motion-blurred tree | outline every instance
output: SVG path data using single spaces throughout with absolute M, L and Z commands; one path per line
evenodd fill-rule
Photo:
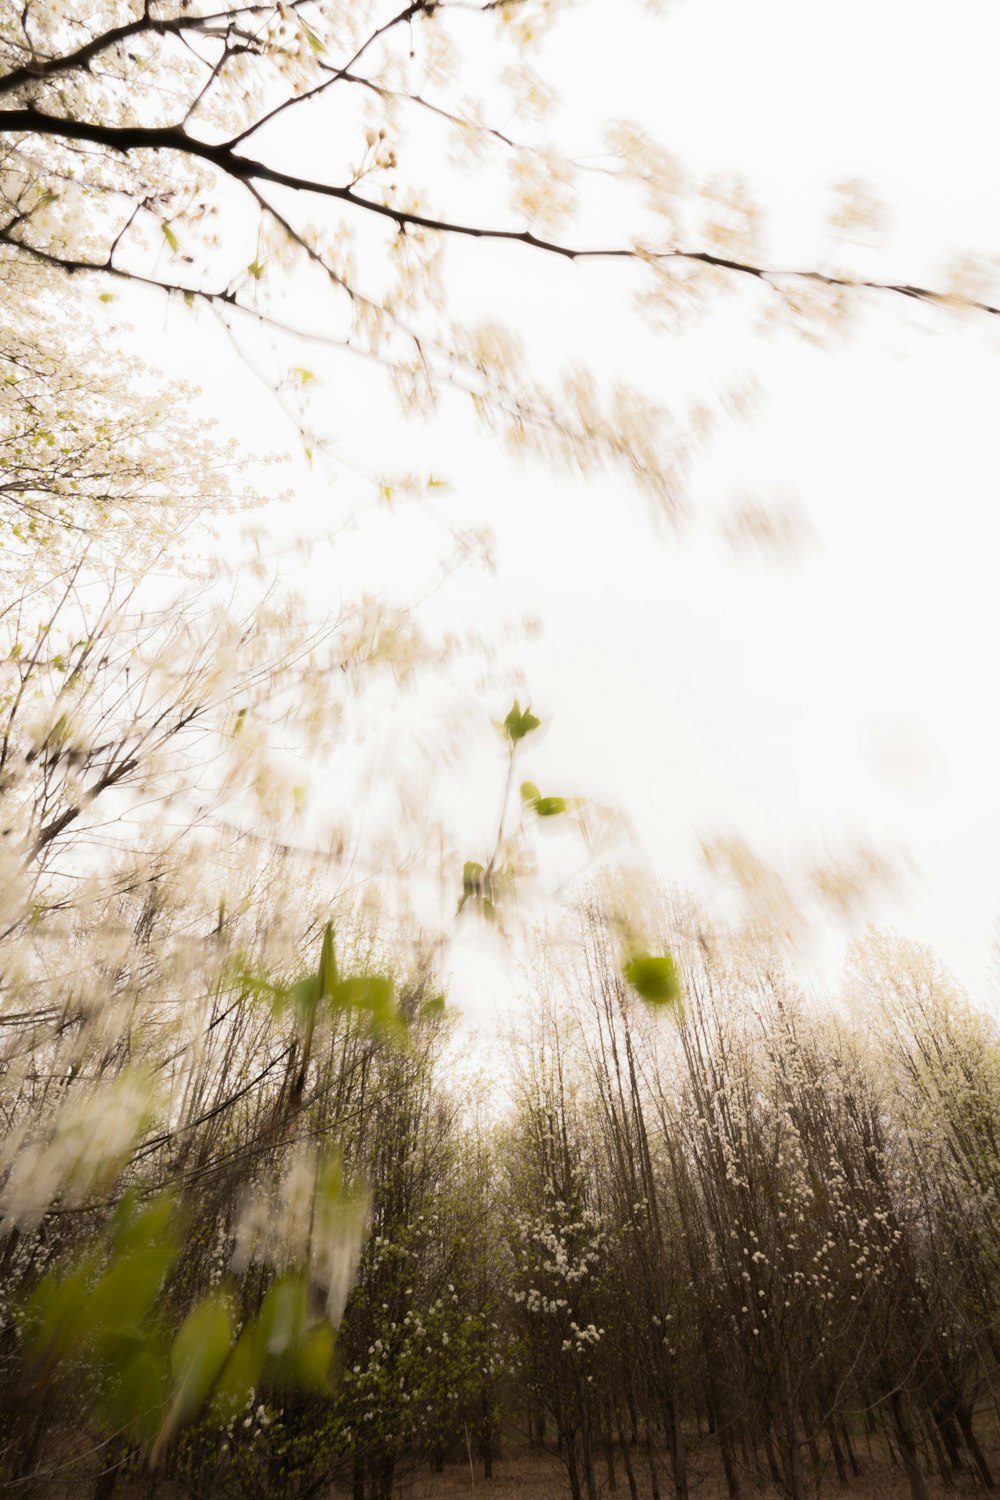
M 259 1380 L 326 1390 L 332 1340 L 319 1306 L 337 1320 L 360 1245 L 361 1200 L 318 1146 L 353 1117 L 379 1120 L 368 1087 L 393 1074 L 384 1050 L 405 1020 L 380 951 L 342 968 L 309 877 L 284 863 L 297 795 L 270 746 L 274 730 L 308 750 L 337 718 L 334 685 L 400 647 L 412 663 L 425 644 L 364 602 L 327 620 L 296 591 L 249 594 L 197 527 L 238 501 L 226 474 L 232 458 L 191 433 L 189 393 L 161 394 L 145 371 L 89 344 L 84 320 L 59 310 L 67 276 L 106 300 L 121 286 L 165 293 L 214 315 L 235 335 L 256 328 L 341 349 L 389 370 L 403 403 L 424 412 L 448 386 L 515 448 L 626 474 L 671 518 L 678 509 L 687 426 L 632 386 L 578 368 L 542 381 L 508 327 L 457 321 L 444 292 L 444 247 L 495 242 L 514 255 L 615 262 L 640 272 L 653 311 L 715 294 L 727 277 L 766 286 L 799 311 L 804 288 L 831 303 L 865 288 L 941 304 L 954 290 L 769 265 L 738 192 L 721 214 L 638 127 L 611 127 L 606 178 L 632 202 L 618 238 L 596 239 L 573 218 L 576 170 L 532 121 L 546 89 L 526 64 L 533 36 L 570 7 L 555 0 L 415 0 L 401 8 L 375 0 L 56 0 L 29 0 L 0 14 L 0 299 L 9 318 L 0 391 L 1 539 L 0 898 L 4 1139 L 0 1160 L 4 1293 L 20 1307 L 19 1337 L 5 1329 L 4 1370 L 35 1404 L 5 1459 L 20 1479 L 31 1476 L 59 1361 L 95 1382 L 106 1425 L 155 1461 L 205 1406 L 230 1423 Z M 583 1155 L 572 1169 L 564 1133 L 559 1193 L 546 1177 L 552 1132 L 537 1137 L 539 1182 L 524 1210 L 526 1271 L 555 1245 L 557 1269 L 586 1280 L 605 1247 Z M 598 1298 L 539 1350 L 540 1370 L 566 1376 L 553 1409 L 569 1445 L 580 1431 L 587 1489 L 598 1432 L 612 1417 L 590 1394 L 585 1361 L 599 1362 Z M 514 204 L 481 218 L 423 205 L 417 173 L 434 199 L 449 197 L 447 156 L 436 132 L 510 167 Z M 462 897 L 490 915 L 510 881 L 514 839 L 502 813 L 493 856 L 466 863 Z M 650 1002 L 672 1003 L 679 989 L 673 965 L 629 929 L 621 938 L 633 987 Z M 479 1390 L 462 1392 L 487 1457 L 493 1440 L 490 1360 Z M 788 1474 L 819 1419 L 786 1394 Z M 522 818 L 562 816 L 570 804 L 523 783 Z M 511 797 L 517 745 L 538 723 L 516 704 L 505 722 Z M 185 1197 L 197 1253 L 181 1271 L 173 1190 Z M 497 44 L 476 54 L 465 34 L 469 23 L 498 28 Z M 646 1230 L 651 1265 L 665 1255 L 642 1182 Z M 675 1380 L 668 1346 L 655 1399 L 670 1404 Z M 473 63 L 487 106 L 467 102 L 463 71 Z M 403 1128 L 376 1122 L 383 1159 Z M 471 1346 L 489 1350 L 488 1329 L 460 1323 Z M 313 374 L 294 362 L 283 380 L 304 391 Z M 793 1347 L 778 1318 L 763 1350 Z M 917 1367 L 904 1336 L 897 1369 Z M 268 1213 L 289 1231 L 268 1241 Z M 213 564 L 193 563 L 195 536 Z M 390 1469 L 399 1430 L 383 1444 Z M 760 1107 L 747 1087 L 746 1120 Z
M 275 757 L 275 732 L 305 752 L 333 722 L 349 683 L 392 658 L 368 600 L 327 612 L 237 543 L 235 510 L 252 510 L 259 498 L 242 486 L 234 453 L 205 433 L 193 392 L 164 389 L 149 369 L 115 352 L 60 309 L 47 272 L 5 260 L 2 287 L 14 314 L 0 364 L 0 434 L 3 607 L 0 611 L 0 990 L 3 1139 L 0 1145 L 0 1228 L 8 1472 L 30 1474 L 49 1420 L 74 1406 L 156 1462 L 181 1428 L 211 1402 L 218 1421 L 262 1378 L 325 1389 L 332 1340 L 364 1229 L 360 1200 L 318 1145 L 336 1131 L 356 1057 L 351 1027 L 376 1040 L 399 1034 L 404 1024 L 383 958 L 336 956 L 330 928 L 319 938 L 333 892 L 311 893 L 317 851 L 288 845 L 303 795 Z M 259 1278 L 236 1297 L 229 1253 L 215 1266 L 207 1252 L 220 1238 Z M 284 1250 L 253 1235 L 251 1220 L 275 1211 L 285 1220 Z M 231 526 L 224 549 L 212 525 Z M 249 1177 L 258 1196 L 240 1207 Z M 181 1265 L 181 1226 L 191 1240 Z M 245 1338 L 232 1323 L 238 1300 Z
M 718 186 L 690 181 L 676 159 L 638 127 L 618 120 L 606 129 L 606 164 L 596 176 L 557 149 L 546 133 L 547 80 L 530 66 L 531 47 L 572 7 L 549 0 L 363 0 L 124 0 L 99 6 L 29 1 L 0 20 L 0 242 L 18 259 L 100 278 L 107 297 L 117 281 L 158 288 L 213 311 L 232 331 L 264 323 L 389 366 L 404 400 L 425 408 L 444 385 L 465 393 L 483 419 L 510 440 L 587 466 L 612 466 L 638 482 L 669 514 L 677 508 L 687 427 L 641 391 L 573 368 L 549 385 L 537 378 L 509 327 L 463 325 L 451 315 L 443 277 L 443 250 L 459 241 L 506 244 L 517 253 L 633 264 L 640 273 L 639 299 L 654 311 L 716 299 L 727 280 L 766 286 L 792 313 L 829 312 L 854 290 L 881 290 L 932 304 L 954 301 L 957 288 L 840 276 L 819 265 L 773 265 L 767 259 L 757 206 L 737 183 L 727 198 Z M 455 152 L 483 168 L 490 187 L 484 217 L 460 211 L 467 190 L 453 172 Z M 597 236 L 581 224 L 596 182 L 618 194 L 597 209 L 614 230 Z M 996 312 L 970 284 L 959 300 Z M 312 372 L 295 363 L 287 378 L 308 383 Z M 512 186 L 510 203 L 499 202 L 505 170 Z M 517 308 L 516 275 L 506 311 Z

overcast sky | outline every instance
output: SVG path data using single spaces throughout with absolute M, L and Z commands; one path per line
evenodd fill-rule
M 739 835 L 790 872 L 861 840 L 913 865 L 904 890 L 872 914 L 931 944 L 967 987 L 982 993 L 1000 890 L 999 712 L 996 703 L 998 513 L 996 459 L 999 332 L 988 318 L 922 308 L 894 295 L 866 297 L 852 331 L 819 347 L 780 327 L 765 340 L 754 331 L 768 293 L 741 289 L 706 323 L 673 340 L 626 332 L 604 271 L 542 264 L 509 253 L 492 260 L 454 258 L 453 293 L 472 307 L 484 266 L 496 305 L 512 292 L 547 361 L 579 347 L 671 401 L 753 377 L 757 393 L 750 416 L 723 425 L 689 475 L 690 524 L 679 537 L 656 531 L 639 499 L 618 480 L 569 481 L 498 458 L 448 411 L 423 433 L 370 410 L 354 369 L 319 365 L 334 444 L 368 446 L 449 478 L 455 514 L 488 519 L 497 534 L 498 578 L 458 578 L 435 607 L 498 632 L 526 611 L 542 614 L 544 636 L 508 646 L 550 731 L 524 767 L 546 789 L 618 801 L 636 823 L 652 866 L 666 879 L 699 885 L 701 840 Z M 837 181 L 864 178 L 887 211 L 881 245 L 849 249 L 864 272 L 942 285 L 958 251 L 991 257 L 1000 243 L 1000 200 L 991 177 L 1000 14 L 993 4 L 843 3 L 834 10 L 778 0 L 678 0 L 654 24 L 624 5 L 586 4 L 552 35 L 539 65 L 560 88 L 559 143 L 582 158 L 600 151 L 600 121 L 620 114 L 642 119 L 699 180 L 721 170 L 741 171 L 768 212 L 775 264 L 816 264 Z M 286 447 L 289 435 L 245 372 L 210 393 L 228 421 L 263 447 Z M 733 548 L 724 536 L 735 506 L 750 498 L 794 516 L 792 544 L 776 553 Z M 322 522 L 363 490 L 342 479 L 334 500 L 315 479 L 301 480 L 298 522 Z M 413 565 L 410 544 L 381 531 L 355 564 L 379 558 L 387 588 Z M 836 977 L 843 940 L 828 933 L 802 961 L 823 980 Z M 189 347 L 179 311 L 157 330 L 162 349 Z M 483 696 L 484 719 L 505 710 L 501 687 Z M 460 960 L 459 988 L 480 971 Z M 206 335 L 205 369 L 218 358 Z

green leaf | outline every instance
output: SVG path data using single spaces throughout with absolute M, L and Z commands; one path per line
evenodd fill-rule
M 179 249 L 179 241 L 169 222 L 163 221 L 161 225 L 163 235 L 171 250 L 176 253 Z
M 174 1257 L 174 1245 L 166 1243 L 136 1251 L 111 1264 L 88 1300 L 87 1318 L 95 1332 L 107 1329 L 114 1335 L 122 1330 L 137 1328 L 154 1304 Z
M 331 998 L 338 977 L 337 970 L 332 922 L 328 921 L 324 929 L 318 973 L 318 986 L 320 999 L 327 1000 Z
M 115 299 L 115 294 L 108 292 L 99 294 L 98 300 L 103 303 L 112 303 Z
M 292 985 L 288 993 L 297 1020 L 303 1024 L 308 1021 L 315 1009 L 320 993 L 318 974 L 311 974 L 306 976 Z
M 468 901 L 481 903 L 484 893 L 484 884 L 485 870 L 483 865 L 476 861 L 466 861 L 463 867 L 463 893 L 458 902 L 457 913 L 461 912 Z
M 237 979 L 246 997 L 262 998 L 269 1002 L 274 1019 L 280 1019 L 284 1014 L 292 998 L 292 988 L 274 984 L 247 971 L 242 970 L 237 973 Z
M 247 269 L 249 274 L 256 280 L 260 280 L 263 276 L 266 263 L 256 259 L 248 265 Z
M 92 1330 L 87 1314 L 95 1257 L 88 1257 L 73 1271 L 61 1277 L 55 1271 L 45 1276 L 33 1293 L 25 1308 L 22 1323 L 29 1364 L 40 1364 L 53 1357 L 65 1357 L 76 1351 Z
M 516 699 L 502 726 L 511 744 L 515 744 L 539 727 L 541 721 L 531 713 L 530 706 L 522 713 Z
M 539 817 L 549 817 L 564 814 L 567 810 L 567 802 L 565 798 L 556 796 L 538 797 L 534 803 L 534 809 Z
M 142 1443 L 152 1442 L 161 1427 L 168 1383 L 165 1357 L 149 1340 L 138 1341 L 133 1357 L 123 1361 L 119 1368 L 111 1372 L 101 1391 L 100 1410 L 105 1426 L 113 1432 L 122 1431 Z
M 642 998 L 654 1004 L 673 1004 L 680 996 L 680 986 L 672 958 L 668 955 L 657 957 L 646 955 L 636 955 L 624 970 L 626 979 Z
M 221 1424 L 229 1422 L 244 1410 L 248 1397 L 259 1383 L 267 1353 L 255 1323 L 243 1330 L 215 1385 L 209 1410 L 211 1418 Z
M 301 1275 L 286 1275 L 271 1285 L 262 1307 L 258 1327 L 259 1346 L 266 1355 L 264 1374 L 268 1380 L 278 1385 L 320 1394 L 330 1394 L 329 1375 L 334 1343 L 333 1331 L 327 1323 L 311 1324 L 308 1313 L 308 1277 Z
M 232 1334 L 230 1311 L 225 1301 L 217 1296 L 210 1296 L 203 1299 L 191 1309 L 174 1339 L 171 1349 L 170 1362 L 175 1384 L 169 1422 L 172 1431 L 196 1415 L 207 1399 L 230 1353 Z
M 260 1346 L 268 1361 L 282 1358 L 301 1337 L 307 1322 L 308 1281 L 302 1275 L 286 1275 L 273 1282 L 264 1299 L 258 1321 L 258 1334 Z
M 520 787 L 520 796 L 522 801 L 533 804 L 539 800 L 541 795 L 539 789 L 535 783 L 526 780 Z
M 334 1348 L 334 1332 L 328 1323 L 321 1323 L 304 1335 L 290 1352 L 289 1361 L 289 1372 L 296 1388 L 311 1394 L 324 1395 L 332 1394 L 330 1374 Z
M 395 1001 L 395 988 L 392 980 L 376 975 L 361 975 L 338 981 L 333 987 L 330 996 L 330 1001 L 334 1010 L 351 1010 L 363 1012 L 370 1016 L 376 1027 L 394 1027 L 398 1019 Z
M 314 1197 L 314 1217 L 315 1221 L 324 1220 L 331 1214 L 335 1212 L 344 1194 L 342 1157 L 337 1152 L 333 1152 L 324 1159 L 317 1173 Z
M 292 373 L 296 377 L 299 384 L 304 386 L 315 380 L 315 373 L 308 369 L 303 367 L 293 367 Z
M 178 1206 L 174 1194 L 166 1192 L 153 1199 L 137 1213 L 135 1192 L 126 1193 L 116 1210 L 112 1223 L 111 1253 L 113 1257 L 128 1254 L 136 1250 L 167 1241 L 172 1245 L 176 1244 Z

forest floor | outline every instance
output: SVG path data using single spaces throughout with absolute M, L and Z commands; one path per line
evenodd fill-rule
M 510 1446 L 495 1462 L 493 1478 L 485 1481 L 478 1463 L 473 1477 L 467 1464 L 449 1463 L 440 1474 L 424 1469 L 400 1479 L 394 1489 L 394 1500 L 546 1500 L 569 1500 L 570 1491 L 565 1467 L 557 1454 Z M 832 1473 L 824 1478 L 820 1494 L 826 1500 L 911 1500 L 909 1485 L 901 1471 L 887 1463 L 874 1463 L 846 1489 L 841 1487 Z M 690 1485 L 691 1500 L 728 1500 L 722 1474 L 714 1475 L 694 1453 Z M 947 1488 L 932 1475 L 924 1475 L 928 1500 L 956 1499 L 961 1493 L 984 1490 L 970 1475 L 959 1477 Z M 619 1458 L 616 1464 L 616 1485 L 612 1488 L 604 1463 L 599 1466 L 596 1483 L 601 1500 L 631 1500 L 627 1475 Z M 633 1466 L 639 1500 L 656 1500 L 645 1454 L 633 1455 Z M 775 1500 L 777 1493 L 771 1486 L 762 1487 L 748 1481 L 743 1490 L 744 1500 Z M 673 1500 L 674 1488 L 665 1467 L 659 1473 L 660 1500 Z M 325 1500 L 350 1500 L 350 1491 L 333 1488 Z
M 565 1466 L 557 1453 L 508 1442 L 495 1462 L 492 1479 L 484 1479 L 480 1462 L 471 1473 L 468 1462 L 449 1462 L 441 1473 L 420 1465 L 397 1473 L 392 1500 L 569 1500 L 570 1490 Z M 248 1500 L 288 1500 L 282 1488 L 268 1490 L 261 1480 L 245 1487 L 229 1482 L 221 1492 L 168 1480 L 152 1481 L 124 1475 L 114 1487 L 114 1500 L 212 1500 L 213 1493 Z M 868 1458 L 864 1474 L 842 1488 L 832 1472 L 823 1476 L 819 1500 L 913 1500 L 902 1469 Z M 47 1483 L 40 1477 L 17 1492 L 29 1500 L 86 1500 L 94 1494 L 94 1474 L 83 1475 L 71 1461 L 54 1465 Z M 729 1500 L 724 1478 L 711 1450 L 693 1445 L 689 1451 L 689 1492 L 692 1500 Z M 643 1446 L 630 1452 L 638 1500 L 675 1500 L 666 1453 L 657 1455 L 658 1494 L 653 1487 L 647 1450 Z M 959 1500 L 975 1491 L 981 1500 L 985 1489 L 965 1470 L 947 1488 L 935 1474 L 923 1473 L 926 1500 Z M 632 1500 L 628 1476 L 620 1453 L 616 1454 L 614 1485 L 603 1460 L 596 1473 L 598 1500 Z M 781 1500 L 777 1489 L 747 1476 L 741 1487 L 743 1500 Z M 334 1483 L 316 1493 L 319 1500 L 352 1500 L 351 1486 Z M 995 1474 L 1000 1467 L 1000 1441 L 986 1454 Z

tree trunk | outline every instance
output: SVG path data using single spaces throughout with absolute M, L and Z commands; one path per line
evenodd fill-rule
M 726 1485 L 728 1500 L 741 1500 L 741 1489 L 734 1460 L 734 1453 L 730 1434 L 724 1425 L 718 1428 L 718 1437 L 721 1457 Z
M 688 1500 L 688 1487 L 686 1447 L 680 1421 L 679 1408 L 675 1400 L 670 1400 L 668 1404 L 667 1417 L 667 1426 L 675 1492 L 677 1500 Z
M 606 1403 L 604 1410 L 602 1435 L 608 1491 L 612 1493 L 617 1492 L 617 1478 L 615 1466 L 614 1445 L 614 1438 L 610 1403 Z
M 631 1458 L 630 1445 L 627 1439 L 620 1409 L 616 1405 L 614 1409 L 615 1421 L 630 1493 L 630 1500 L 638 1500 L 638 1491 L 634 1469 Z
M 936 1417 L 932 1412 L 930 1420 L 927 1424 L 927 1434 L 934 1456 L 936 1465 L 943 1485 L 947 1488 L 954 1488 L 954 1471 L 950 1464 L 939 1436 L 940 1428 Z
M 938 1403 L 932 1411 L 952 1472 L 956 1472 L 962 1470 L 961 1445 L 960 1435 L 957 1428 L 953 1409 L 943 1403 Z
M 656 1466 L 652 1436 L 650 1434 L 647 1439 L 648 1453 L 648 1463 L 650 1472 L 651 1490 L 652 1500 L 661 1500 L 658 1471 Z
M 120 1466 L 117 1462 L 106 1467 L 96 1478 L 92 1492 L 92 1500 L 109 1500 L 116 1483 Z
M 598 1500 L 598 1490 L 595 1473 L 591 1423 L 589 1409 L 584 1405 L 581 1435 L 581 1449 L 584 1478 L 587 1496 L 587 1500 Z
M 973 1431 L 971 1413 L 968 1407 L 963 1403 L 956 1408 L 956 1416 L 966 1449 L 973 1461 L 985 1487 L 992 1489 L 994 1485 L 991 1472 Z
M 902 1463 L 910 1488 L 912 1500 L 929 1500 L 927 1489 L 919 1468 L 916 1447 L 904 1419 L 900 1394 L 898 1390 L 893 1392 L 890 1401 L 895 1431 Z
M 575 1436 L 568 1433 L 564 1434 L 560 1428 L 559 1436 L 560 1445 L 563 1449 L 563 1456 L 567 1469 L 571 1492 L 571 1500 L 582 1500 L 582 1494 L 577 1457 Z
M 809 1453 L 813 1476 L 815 1492 L 818 1497 L 821 1486 L 822 1478 L 825 1466 L 815 1435 L 811 1433 L 806 1440 Z
M 849 1483 L 843 1450 L 836 1429 L 836 1418 L 831 1418 L 827 1424 L 827 1433 L 840 1487 L 849 1488 Z
M 852 1474 L 856 1477 L 861 1477 L 862 1470 L 850 1437 L 850 1432 L 846 1420 L 842 1420 L 840 1424 L 841 1436 Z

